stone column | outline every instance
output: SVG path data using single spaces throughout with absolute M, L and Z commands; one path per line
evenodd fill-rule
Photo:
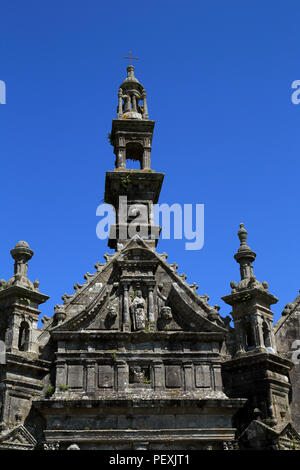
M 150 225 L 154 225 L 154 218 L 153 203 L 154 202 L 150 201 L 148 206 L 149 208 L 149 223 Z
M 254 335 L 256 342 L 255 348 L 262 348 L 264 347 L 264 343 L 262 327 L 262 318 L 257 314 L 255 314 L 253 318 L 251 319 L 251 323 L 254 333 Z
M 125 360 L 118 360 L 116 361 L 117 371 L 117 390 L 120 391 L 124 391 L 128 385 L 128 366 Z
M 183 363 L 184 373 L 185 390 L 190 390 L 194 389 L 193 372 L 193 364 L 191 361 L 187 361 Z
M 87 361 L 86 366 L 86 376 L 87 392 L 94 392 L 95 390 L 95 365 L 94 361 Z
M 160 360 L 154 360 L 153 362 L 154 384 L 154 388 L 155 390 L 159 390 L 164 389 L 164 369 L 163 362 Z
M 119 98 L 118 103 L 118 118 L 121 118 L 123 113 L 123 104 L 122 99 L 123 93 L 121 88 L 119 89 L 118 98 Z
M 119 168 L 126 168 L 126 148 L 124 147 L 119 147 L 117 148 L 117 152 L 116 167 Z
M 142 93 L 143 99 L 143 119 L 148 119 L 148 111 L 146 95 L 146 91 L 144 89 Z
M 137 112 L 137 107 L 136 96 L 134 95 L 131 96 L 132 106 L 132 111 Z
M 155 330 L 155 326 L 154 305 L 154 299 L 153 295 L 154 285 L 150 284 L 148 287 L 148 314 L 150 331 L 154 331 Z
M 19 335 L 20 330 L 21 318 L 20 316 L 12 312 L 10 314 L 10 318 L 9 325 L 6 332 L 5 343 L 6 343 L 7 351 L 11 351 L 13 349 L 18 349 Z
M 150 147 L 146 147 L 144 146 L 142 161 L 142 169 L 151 169 L 151 149 Z
M 30 352 L 37 353 L 39 352 L 39 347 L 37 339 L 38 333 L 39 333 L 37 324 L 37 320 L 33 320 L 32 318 L 30 328 L 30 334 L 29 347 L 28 351 Z
M 269 340 L 270 346 L 275 352 L 275 354 L 277 350 L 276 345 L 274 334 L 274 331 L 272 321 L 266 318 L 264 320 L 267 326 Z
M 124 95 L 124 112 L 127 113 L 125 112 L 130 112 L 131 110 L 131 103 L 130 96 L 128 95 Z
M 275 340 L 273 324 L 271 320 L 268 320 L 270 338 L 271 346 L 274 350 L 276 354 L 277 353 L 276 340 Z
M 129 304 L 129 300 L 128 291 L 129 287 L 128 284 L 124 284 L 123 289 L 123 331 L 130 331 L 130 321 Z
M 245 351 L 244 344 L 243 332 L 241 326 L 241 320 L 236 320 L 234 323 L 235 328 L 235 332 L 237 348 L 236 354 L 240 354 L 244 352 Z

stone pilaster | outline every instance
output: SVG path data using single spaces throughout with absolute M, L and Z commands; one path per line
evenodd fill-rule
M 157 390 L 162 390 L 164 387 L 164 369 L 163 362 L 160 360 L 154 360 L 153 363 L 154 383 L 154 389 Z
M 154 298 L 153 293 L 154 289 L 154 285 L 150 284 L 148 286 L 148 310 L 149 326 L 151 331 L 154 331 L 155 329 L 155 324 L 154 305 Z
M 145 88 L 142 93 L 143 99 L 143 119 L 148 119 L 148 110 L 146 94 Z
M 214 387 L 216 391 L 223 391 L 223 384 L 221 372 L 221 365 L 219 364 L 215 364 L 213 365 L 214 383 Z
M 123 331 L 130 331 L 130 321 L 129 302 L 129 296 L 128 291 L 129 287 L 128 284 L 124 284 L 123 287 Z
M 61 391 L 60 387 L 65 387 L 67 384 L 67 368 L 66 363 L 62 361 L 63 362 L 57 362 L 56 367 L 56 391 Z
M 194 389 L 194 384 L 193 369 L 193 365 L 192 361 L 187 361 L 183 363 L 184 374 L 184 378 L 185 390 L 190 390 Z
M 86 371 L 87 391 L 90 392 L 94 392 L 95 390 L 95 382 L 96 376 L 95 369 L 95 365 L 94 361 L 88 361 L 86 364 Z
M 128 366 L 125 360 L 118 360 L 117 362 L 116 360 L 117 374 L 117 390 L 119 391 L 123 391 L 127 388 L 128 384 L 129 376 Z

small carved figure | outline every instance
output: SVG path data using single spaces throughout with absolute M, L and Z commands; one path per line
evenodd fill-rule
M 230 284 L 231 289 L 232 287 L 232 293 L 234 293 L 237 289 L 237 285 L 235 281 L 231 281 Z
M 144 329 L 146 325 L 145 310 L 145 301 L 143 297 L 142 298 L 142 293 L 139 289 L 136 296 L 134 299 L 131 303 L 130 308 L 132 314 L 133 320 L 134 329 L 137 330 L 142 330 Z
M 133 367 L 132 371 L 133 379 L 133 383 L 144 383 L 144 373 L 140 366 L 135 366 L 137 367 Z
M 110 305 L 107 312 L 106 316 L 104 320 L 104 325 L 103 325 L 105 329 L 109 329 L 113 327 L 115 323 L 118 314 L 114 305 Z
M 166 306 L 165 306 L 161 308 L 160 313 L 158 320 L 158 329 L 163 331 L 172 320 L 173 316 L 172 315 L 172 311 L 170 307 Z
M 117 314 L 116 310 L 114 306 L 110 306 L 108 310 L 107 317 L 110 321 L 114 321 L 116 319 L 117 315 Z
M 288 303 L 284 308 L 284 310 L 282 312 L 282 316 L 285 316 L 291 313 L 292 309 L 294 308 L 294 304 L 292 303 Z

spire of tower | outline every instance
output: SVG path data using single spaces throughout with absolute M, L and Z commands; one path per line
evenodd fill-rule
M 151 166 L 151 147 L 155 122 L 149 119 L 146 98 L 146 91 L 134 75 L 134 67 L 130 64 L 127 68 L 127 76 L 119 88 L 118 95 L 118 104 L 117 119 L 113 119 L 110 137 L 110 142 L 113 147 L 116 158 L 115 163 L 115 171 L 106 172 L 105 202 L 114 206 L 116 211 L 116 224 L 112 225 L 108 243 L 110 248 L 121 249 L 127 241 L 137 235 L 147 243 L 149 247 L 154 248 L 157 244 L 161 227 L 154 224 L 153 206 L 157 203 L 162 185 L 164 174 L 155 172 Z M 141 169 L 131 169 L 127 167 L 129 160 L 138 161 Z
M 247 243 L 247 236 L 248 234 L 244 226 L 244 223 L 240 223 L 240 228 L 238 232 L 238 236 L 240 241 L 240 246 L 237 252 L 234 256 L 235 260 L 240 264 L 240 269 L 241 279 L 249 279 L 254 277 L 252 264 L 256 257 L 256 253 L 251 250 Z

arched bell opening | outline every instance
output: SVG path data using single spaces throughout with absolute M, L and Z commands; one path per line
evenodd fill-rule
M 29 347 L 30 328 L 29 327 L 28 323 L 26 321 L 22 321 L 21 325 L 20 326 L 19 334 L 18 349 L 21 351 L 28 351 Z
M 249 323 L 245 325 L 246 346 L 246 350 L 251 350 L 255 348 L 255 339 L 253 329 L 251 324 Z
M 144 151 L 143 147 L 140 143 L 136 142 L 130 142 L 126 144 L 126 166 L 127 168 L 138 169 L 142 169 L 143 155 Z

